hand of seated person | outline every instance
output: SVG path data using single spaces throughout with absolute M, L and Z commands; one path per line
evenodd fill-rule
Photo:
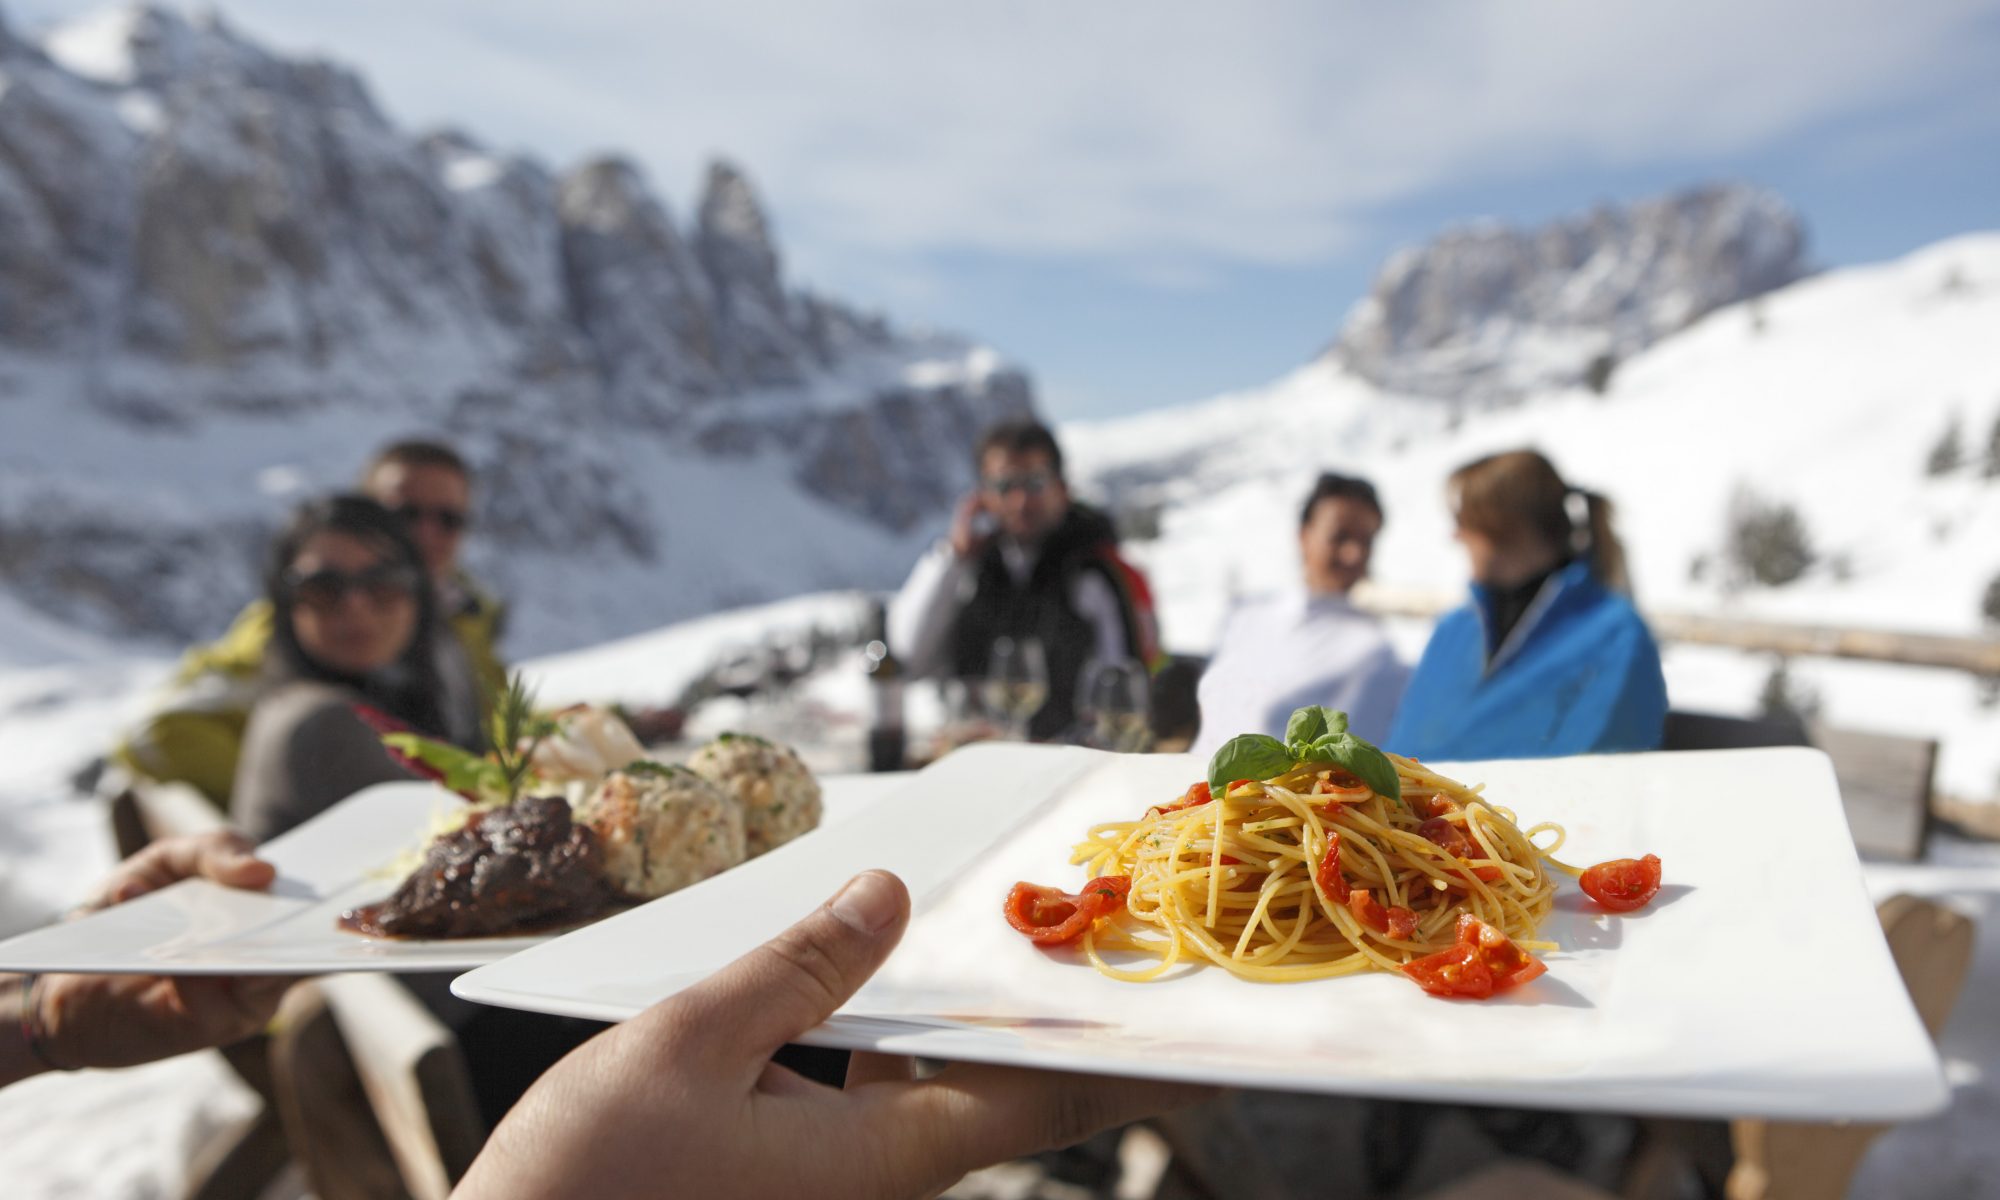
M 241 1040 L 261 1030 L 272 1017 L 291 978 L 50 974 L 40 977 L 25 1002 L 33 1005 L 30 1017 L 41 1052 L 50 1063 L 68 1068 L 128 1066 Z M 232 831 L 159 840 L 120 864 L 85 908 L 94 909 L 122 903 L 182 879 L 201 877 L 226 886 L 256 889 L 267 888 L 276 874 L 270 864 L 253 857 L 251 843 Z
M 1208 1089 L 965 1064 L 916 1082 L 908 1059 L 856 1054 L 844 1091 L 813 1083 L 769 1062 L 777 1048 L 825 1020 L 871 976 L 898 942 L 909 918 L 909 894 L 893 874 L 864 872 L 808 918 L 696 987 L 668 999 L 572 1053 L 535 1084 L 498 1128 L 456 1193 L 464 1198 L 702 1196 L 781 1200 L 932 1196 L 975 1167 L 1080 1140 L 1098 1129 L 1134 1120 L 1207 1095 Z

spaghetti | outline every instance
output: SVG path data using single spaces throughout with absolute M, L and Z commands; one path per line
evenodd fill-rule
M 1425 973 L 1456 970 L 1445 958 L 1479 959 L 1477 970 L 1495 969 L 1495 991 L 1540 973 L 1541 965 L 1520 951 L 1554 947 L 1532 940 L 1551 909 L 1556 888 L 1544 861 L 1563 844 L 1562 827 L 1548 822 L 1521 831 L 1511 812 L 1413 760 L 1390 755 L 1401 795 L 1384 797 L 1347 769 L 1306 761 L 1266 781 L 1237 780 L 1217 797 L 1203 781 L 1173 804 L 1150 809 L 1140 820 L 1096 826 L 1072 854 L 1094 877 L 1130 877 L 1123 915 L 1084 931 L 1080 946 L 1098 971 L 1123 981 L 1154 980 L 1181 961 L 1207 961 L 1249 980 L 1268 982 L 1311 980 L 1376 970 L 1408 973 L 1435 992 Z M 1135 951 L 1158 960 L 1133 970 L 1105 961 L 1105 951 Z M 1497 959 L 1490 951 L 1505 940 L 1508 957 Z M 1546 846 L 1534 839 L 1553 832 Z

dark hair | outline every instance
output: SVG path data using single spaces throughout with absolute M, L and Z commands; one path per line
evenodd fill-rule
M 303 503 L 272 543 L 264 574 L 265 595 L 273 609 L 273 634 L 266 674 L 273 682 L 304 679 L 341 684 L 359 692 L 365 702 L 431 736 L 445 732 L 443 693 L 435 651 L 436 600 L 430 576 L 403 520 L 372 499 L 358 494 L 339 494 Z M 349 535 L 380 549 L 391 563 L 409 568 L 419 582 L 415 596 L 418 610 L 414 634 L 392 668 L 366 678 L 341 673 L 313 659 L 298 641 L 293 621 L 296 596 L 287 576 L 307 541 L 324 532 Z
M 1460 526 L 1480 533 L 1503 546 L 1532 541 L 1554 549 L 1564 558 L 1585 557 L 1598 580 L 1612 589 L 1630 592 L 1624 549 L 1612 528 L 1613 504 L 1600 494 L 1566 484 L 1546 457 L 1530 449 L 1489 455 L 1460 467 L 1449 479 L 1453 512 Z
M 1039 451 L 1046 453 L 1057 479 L 1063 478 L 1063 455 L 1051 430 L 1038 421 L 1024 419 L 998 423 L 988 428 L 979 439 L 974 454 L 974 474 L 980 471 L 989 452 L 997 450 L 1016 455 Z
M 1380 521 L 1387 520 L 1376 490 L 1370 482 L 1361 478 L 1328 472 L 1321 474 L 1304 502 L 1300 515 L 1301 530 L 1310 523 L 1314 511 L 1323 500 L 1346 499 L 1363 505 L 1372 510 Z
M 392 465 L 411 467 L 431 466 L 453 470 L 470 484 L 472 473 L 465 459 L 454 449 L 440 442 L 422 439 L 409 439 L 392 443 L 379 450 L 370 460 L 360 476 L 364 486 L 381 468 Z

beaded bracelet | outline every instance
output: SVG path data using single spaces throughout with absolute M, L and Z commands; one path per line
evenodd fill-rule
M 19 1028 L 24 1043 L 30 1055 L 47 1069 L 53 1071 L 72 1071 L 78 1068 L 66 1066 L 56 1061 L 46 1047 L 37 1019 L 38 1011 L 35 1004 L 35 990 L 41 978 L 40 974 L 30 973 L 25 976 L 22 983 Z

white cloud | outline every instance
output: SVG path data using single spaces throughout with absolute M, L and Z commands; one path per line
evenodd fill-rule
M 1835 118 L 1904 105 L 1916 120 L 1952 104 L 1999 128 L 2000 106 L 1986 75 L 2000 38 L 1993 0 L 1908 0 L 1894 5 L 1833 0 L 1681 0 L 1667 5 L 1565 0 L 1414 4 L 1152 0 L 1038 0 L 972 6 L 939 0 L 694 0 L 665 5 L 527 0 L 236 0 L 227 13 L 252 33 L 357 63 L 401 118 L 464 125 L 502 146 L 526 146 L 561 162 L 606 147 L 632 153 L 682 204 L 704 158 L 723 151 L 747 165 L 810 262 L 952 250 L 1085 256 L 1184 278 L 1208 262 L 1309 263 L 1339 251 L 1368 212 L 1433 187 L 1566 166 L 1678 164 L 1747 151 Z M 91 7 L 66 0 L 28 0 L 30 17 Z

